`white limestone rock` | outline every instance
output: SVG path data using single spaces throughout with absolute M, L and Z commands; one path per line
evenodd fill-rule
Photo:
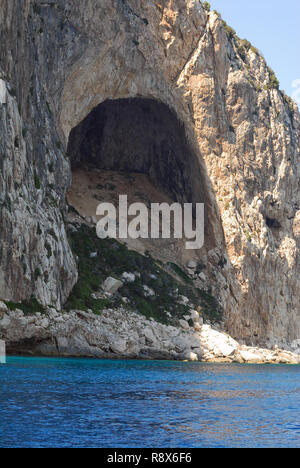
M 212 329 L 212 327 L 208 325 L 203 325 L 200 332 L 199 337 L 203 348 L 208 351 L 212 353 L 216 357 L 227 357 L 234 354 L 234 353 L 238 348 L 240 344 L 227 335 Z
M 125 283 L 131 283 L 135 282 L 136 278 L 135 274 L 126 272 L 125 271 L 122 275 L 122 278 Z
M 191 314 L 191 318 L 195 324 L 196 323 L 199 322 L 200 316 L 198 311 L 194 310 L 192 310 L 190 316 Z
M 238 353 L 238 354 L 242 359 L 244 362 L 249 363 L 255 363 L 263 361 L 262 356 L 259 352 L 245 349 L 240 349 Z
M 185 306 L 189 304 L 189 299 L 185 296 L 181 296 L 183 295 L 179 296 L 179 303 Z
M 7 103 L 7 90 L 5 81 L 2 79 L 0 79 L 0 104 L 2 105 Z
M 6 341 L 0 340 L 0 364 L 5 364 L 6 362 L 6 346 L 5 342 Z
M 189 352 L 184 355 L 184 359 L 189 361 L 194 362 L 198 361 L 198 355 L 196 353 L 192 352 Z
M 189 324 L 186 320 L 180 319 L 179 322 L 180 326 L 185 330 L 189 330 L 190 328 Z
M 154 334 L 152 328 L 148 326 L 144 329 L 143 333 L 147 341 L 152 345 L 156 343 L 157 341 L 157 339 Z
M 108 277 L 104 282 L 102 286 L 102 290 L 103 289 L 105 293 L 108 293 L 112 295 L 114 294 L 124 285 L 123 282 L 112 277 Z
M 122 354 L 126 351 L 127 347 L 127 341 L 121 338 L 115 338 L 111 341 L 110 346 L 110 347 L 113 353 L 118 354 Z
M 151 297 L 155 296 L 155 294 L 154 290 L 146 285 L 143 285 L 144 293 L 145 297 Z
M 4 302 L 0 301 L 0 314 L 2 313 L 6 313 L 8 310 L 8 308 Z

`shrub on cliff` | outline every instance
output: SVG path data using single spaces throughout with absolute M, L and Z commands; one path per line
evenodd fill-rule
M 210 12 L 211 8 L 211 6 L 209 2 L 205 1 L 203 4 L 203 8 L 207 11 Z
M 236 35 L 236 31 L 226 23 L 227 22 L 223 20 L 223 24 L 226 32 L 227 34 L 231 39 L 235 37 Z
M 268 89 L 279 89 L 279 81 L 276 76 L 274 71 L 270 68 L 269 69 L 269 78 Z

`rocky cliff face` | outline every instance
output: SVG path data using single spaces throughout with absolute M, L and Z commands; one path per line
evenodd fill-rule
M 70 134 L 98 106 L 105 101 L 138 98 L 154 100 L 167 106 L 183 127 L 189 149 L 183 156 L 184 178 L 179 176 L 180 165 L 175 165 L 174 178 L 190 184 L 183 197 L 206 202 L 206 247 L 200 255 L 206 268 L 202 280 L 202 288 L 209 288 L 224 309 L 224 326 L 233 336 L 250 344 L 284 344 L 300 337 L 299 239 L 300 229 L 299 165 L 300 121 L 298 110 L 278 88 L 277 82 L 262 56 L 246 42 L 240 41 L 215 12 L 207 12 L 197 0 L 88 0 L 84 2 L 61 0 L 51 2 L 24 0 L 0 0 L 1 49 L 0 54 L 0 227 L 0 299 L 20 301 L 34 295 L 42 303 L 61 309 L 77 279 L 77 267 L 67 239 L 65 227 L 66 211 L 65 194 L 71 179 L 70 160 L 65 156 Z

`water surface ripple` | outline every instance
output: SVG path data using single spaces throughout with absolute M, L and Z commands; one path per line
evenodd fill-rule
M 162 447 L 300 447 L 300 366 L 219 365 L 198 363 L 131 361 L 112 361 L 80 359 L 15 358 L 10 357 L 6 365 L 0 365 L 0 447 Z

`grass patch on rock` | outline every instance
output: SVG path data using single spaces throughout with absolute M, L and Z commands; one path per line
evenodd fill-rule
M 44 314 L 45 310 L 43 306 L 39 303 L 35 297 L 30 298 L 32 299 L 25 301 L 20 302 L 22 303 L 16 303 L 9 301 L 5 301 L 5 303 L 10 311 L 14 311 L 18 309 L 23 311 L 24 315 L 32 315 L 38 313 Z
M 133 251 L 128 250 L 127 246 L 112 239 L 101 240 L 97 237 L 95 229 L 82 224 L 77 231 L 68 233 L 71 246 L 78 259 L 79 279 L 72 292 L 66 305 L 67 310 L 75 309 L 84 310 L 91 309 L 96 313 L 100 313 L 106 307 L 113 307 L 119 305 L 125 296 L 128 300 L 128 307 L 137 311 L 148 318 L 152 318 L 163 323 L 175 324 L 189 311 L 189 306 L 180 303 L 180 296 L 186 296 L 194 307 L 202 306 L 204 318 L 214 321 L 220 321 L 222 316 L 218 302 L 206 293 L 194 287 L 193 282 L 176 264 L 166 266 L 170 273 L 163 268 L 149 255 L 145 256 Z M 124 272 L 135 274 L 135 281 L 126 283 L 111 299 L 93 299 L 91 295 L 100 290 L 103 282 L 109 275 L 121 280 Z M 155 294 L 148 296 L 144 287 L 150 288 Z M 179 281 L 172 275 L 170 269 L 180 277 Z

